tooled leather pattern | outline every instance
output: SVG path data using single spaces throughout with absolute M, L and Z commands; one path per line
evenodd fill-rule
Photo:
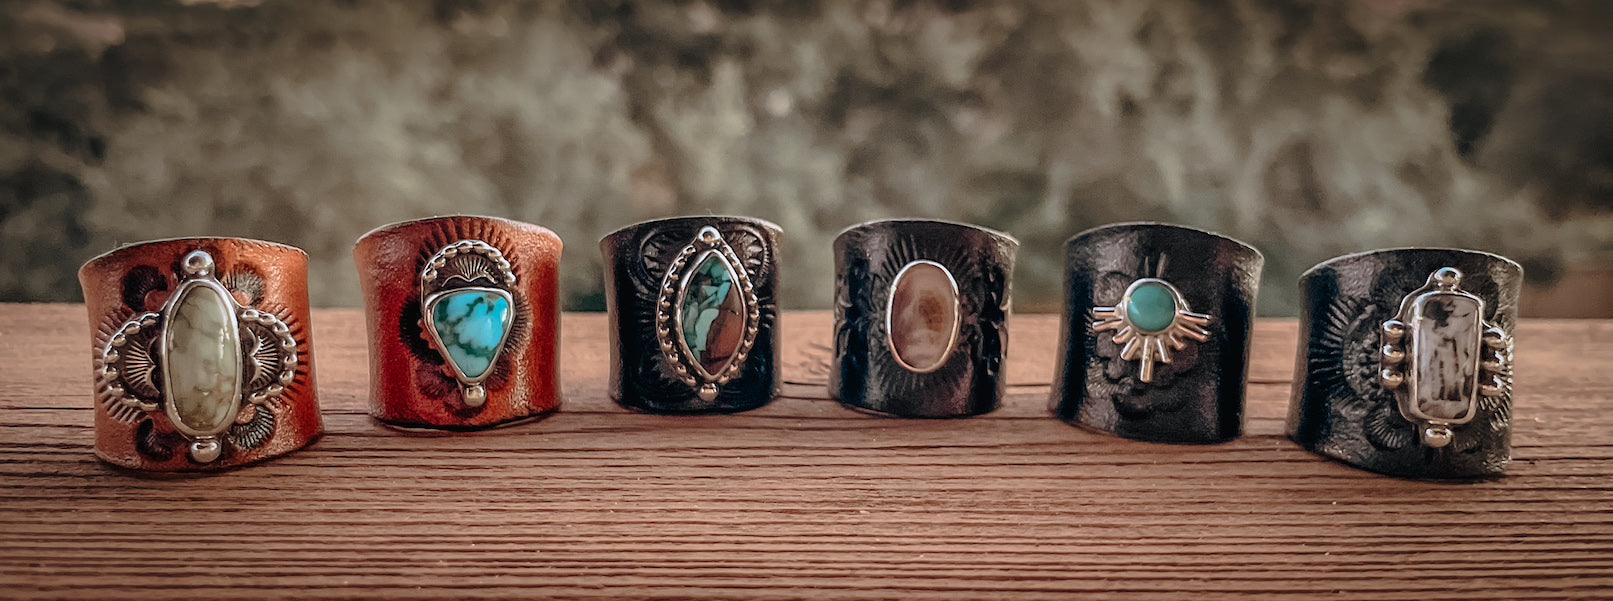
M 757 336 L 738 375 L 718 388 L 718 395 L 713 404 L 733 406 L 754 404 L 754 395 L 771 388 L 774 353 L 771 336 L 765 335 L 776 327 L 777 309 L 768 284 L 776 267 L 765 233 L 747 223 L 724 222 L 713 224 L 738 257 L 757 294 L 759 311 Z M 659 351 L 654 310 L 627 311 L 617 317 L 624 323 L 623 336 L 631 338 L 642 352 L 624 354 L 624 360 L 634 361 L 632 384 L 637 396 L 653 407 L 672 408 L 692 401 L 695 392 L 676 375 L 671 364 Z M 673 258 L 694 240 L 698 227 L 646 227 L 631 247 L 637 249 L 638 260 L 629 260 L 627 266 L 628 282 L 637 307 L 654 308 L 660 299 L 660 287 Z
M 160 327 L 145 330 L 132 337 L 115 366 L 120 369 L 120 380 L 130 395 L 161 404 L 163 397 L 158 348 Z M 169 293 L 177 287 L 177 276 L 167 276 L 153 265 L 139 265 L 130 269 L 122 279 L 119 297 L 125 304 L 122 320 L 140 313 L 160 313 Z M 279 340 L 267 327 L 253 322 L 241 327 L 243 357 L 246 361 L 244 391 L 267 386 L 280 369 Z M 307 353 L 299 325 L 291 322 L 285 312 L 262 306 L 265 281 L 251 265 L 219 265 L 217 280 L 243 308 L 255 308 L 272 314 L 292 328 L 300 353 Z M 145 412 L 130 412 L 121 407 L 104 407 L 115 418 L 126 415 L 137 420 L 134 446 L 137 451 L 157 461 L 166 461 L 175 456 L 189 440 L 164 420 L 157 420 Z M 240 452 L 255 448 L 271 438 L 275 428 L 277 403 L 272 402 L 255 408 L 252 420 L 231 425 L 221 437 L 232 444 L 225 446 L 225 452 Z
M 1122 359 L 1122 345 L 1113 342 L 1113 332 L 1093 332 L 1094 323 L 1089 311 L 1083 315 L 1087 322 L 1087 336 L 1085 342 L 1089 347 L 1087 371 L 1088 392 L 1092 401 L 1111 403 L 1121 417 L 1130 420 L 1146 420 L 1158 414 L 1179 411 L 1195 398 L 1193 394 L 1175 394 L 1179 382 L 1193 380 L 1214 361 L 1212 346 L 1216 342 L 1213 336 L 1218 330 L 1218 324 L 1211 323 L 1212 340 L 1204 343 L 1189 341 L 1185 349 L 1171 349 L 1172 363 L 1155 362 L 1151 382 L 1142 382 L 1140 378 L 1140 361 Z M 1100 306 L 1116 306 L 1128 287 L 1137 279 L 1147 276 L 1136 273 L 1108 272 L 1098 277 L 1092 296 Z

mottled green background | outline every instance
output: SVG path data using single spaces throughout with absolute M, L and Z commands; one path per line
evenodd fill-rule
M 312 255 L 315 304 L 353 306 L 359 302 L 349 247 L 360 234 L 381 223 L 449 212 L 501 215 L 547 225 L 566 239 L 562 291 L 571 309 L 601 308 L 598 237 L 620 225 L 657 216 L 710 212 L 760 216 L 786 229 L 783 303 L 789 307 L 826 307 L 831 297 L 831 239 L 847 224 L 889 216 L 934 216 L 975 222 L 1012 233 L 1023 242 L 1014 290 L 1020 311 L 1056 308 L 1061 242 L 1080 230 L 1114 221 L 1156 219 L 1208 227 L 1253 243 L 1269 258 L 1260 309 L 1270 315 L 1293 313 L 1298 272 L 1336 254 L 1387 246 L 1448 245 L 1499 251 L 1524 262 L 1535 285 L 1549 286 L 1574 269 L 1609 265 L 1613 242 L 1613 3 L 1538 1 L 1265 1 L 741 2 L 40 2 L 0 3 L 0 300 L 77 300 L 76 266 L 119 243 L 184 235 L 241 235 L 296 244 Z

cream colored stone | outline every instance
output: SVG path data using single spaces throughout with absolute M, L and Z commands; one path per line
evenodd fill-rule
M 1450 293 L 1425 297 L 1418 305 L 1418 317 L 1415 322 L 1418 349 L 1413 361 L 1416 403 L 1419 411 L 1431 418 L 1445 420 L 1459 419 L 1471 408 L 1477 388 L 1482 327 L 1479 301 Z
M 241 369 L 241 345 L 230 303 L 218 290 L 207 286 L 195 286 L 184 292 L 168 319 L 165 337 L 165 388 L 170 416 L 193 435 L 211 435 L 221 431 L 233 421 L 239 408 Z
M 932 371 L 940 367 L 952 350 L 958 315 L 957 293 L 953 279 L 943 267 L 929 262 L 915 262 L 906 267 L 893 285 L 889 312 L 889 333 L 892 349 L 900 360 L 915 371 Z

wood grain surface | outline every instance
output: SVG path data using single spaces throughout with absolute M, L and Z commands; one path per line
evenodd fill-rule
M 212 476 L 152 477 L 113 470 L 91 456 L 90 353 L 84 307 L 77 305 L 0 305 L 0 598 L 247 598 L 1061 599 L 1083 598 L 1488 599 L 1613 598 L 1613 321 L 1526 321 L 1518 327 L 1514 465 L 1505 479 L 1463 484 L 1404 481 L 1369 474 L 1304 452 L 1281 435 L 1294 364 L 1295 322 L 1265 319 L 1256 326 L 1247 436 L 1225 445 L 1179 446 L 1125 441 L 1071 427 L 1051 418 L 1045 406 L 1058 327 L 1054 315 L 1013 317 L 1007 406 L 985 417 L 952 421 L 897 420 L 854 413 L 825 398 L 831 319 L 825 312 L 786 315 L 785 397 L 761 410 L 731 416 L 667 417 L 625 412 L 603 396 L 607 353 L 602 314 L 564 316 L 564 408 L 545 421 L 474 434 L 405 433 L 380 426 L 365 414 L 365 336 L 356 310 L 315 311 L 316 375 L 329 433 L 311 448 L 268 463 Z

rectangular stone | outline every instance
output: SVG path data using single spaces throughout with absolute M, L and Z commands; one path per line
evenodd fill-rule
M 1449 293 L 1431 293 L 1418 298 L 1414 310 L 1414 345 L 1411 358 L 1411 399 L 1417 410 L 1428 418 L 1440 420 L 1460 420 L 1468 414 L 1475 399 L 1478 384 L 1479 356 L 1482 346 L 1482 307 L 1480 301 L 1469 296 Z

